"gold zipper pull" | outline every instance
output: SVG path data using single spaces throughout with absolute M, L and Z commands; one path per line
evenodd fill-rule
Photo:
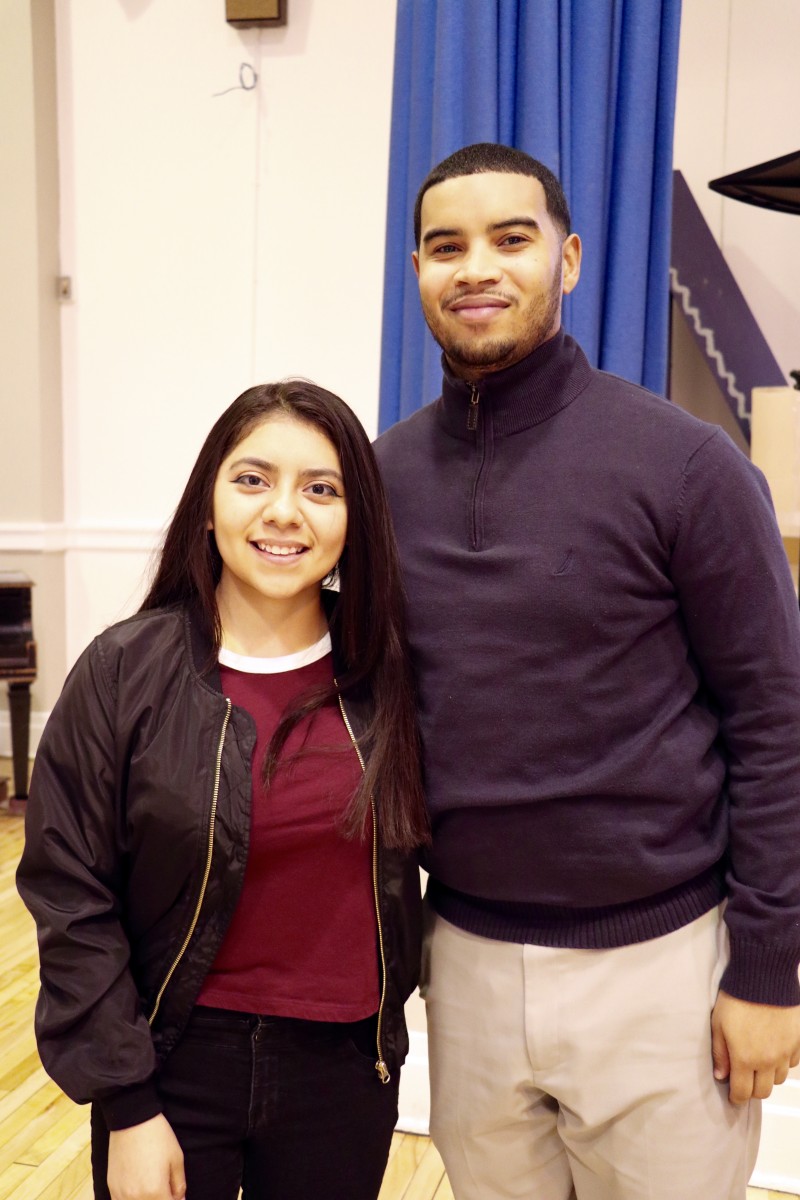
M 468 412 L 467 427 L 468 431 L 474 431 L 477 429 L 478 415 L 478 407 L 480 396 L 476 385 L 472 385 Z
M 379 1059 L 375 1064 L 375 1068 L 379 1075 L 382 1084 L 389 1084 L 391 1077 L 387 1065 L 383 1059 Z

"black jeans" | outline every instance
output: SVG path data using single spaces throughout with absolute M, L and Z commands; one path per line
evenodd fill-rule
M 181 1041 L 163 1066 L 158 1082 L 166 1116 L 184 1152 L 188 1200 L 236 1200 L 241 1185 L 244 1200 L 375 1200 L 379 1192 L 397 1116 L 398 1070 L 388 1084 L 382 1084 L 375 1069 L 375 1019 L 348 1025 L 238 1014 L 216 1009 L 196 1008 Z M 109 1200 L 107 1182 L 108 1133 L 96 1106 L 92 1114 L 92 1165 L 96 1199 Z

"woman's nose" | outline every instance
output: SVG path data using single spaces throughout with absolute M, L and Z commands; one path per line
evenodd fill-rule
M 262 510 L 262 518 L 265 523 L 274 523 L 282 526 L 302 523 L 302 515 L 299 509 L 293 488 L 277 488 L 272 490 L 269 494 Z

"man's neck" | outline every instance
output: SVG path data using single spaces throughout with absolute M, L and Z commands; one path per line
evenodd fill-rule
M 468 385 L 478 387 L 483 382 L 529 357 L 555 337 L 561 329 L 560 324 L 550 335 L 535 346 L 518 355 L 510 354 L 508 358 L 485 365 L 475 365 L 452 361 L 445 352 L 444 358 L 448 368 L 454 376 Z

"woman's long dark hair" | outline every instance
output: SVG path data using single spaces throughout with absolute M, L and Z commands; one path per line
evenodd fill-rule
M 379 808 L 382 845 L 407 850 L 429 841 L 429 826 L 423 796 L 413 683 L 404 632 L 405 608 L 397 552 L 386 497 L 372 447 L 357 417 L 340 398 L 311 382 L 294 379 L 253 387 L 239 396 L 217 421 L 205 441 L 163 541 L 150 588 L 141 606 L 141 610 L 191 603 L 199 607 L 209 628 L 216 660 L 222 633 L 215 593 L 223 565 L 208 523 L 212 516 L 214 486 L 222 462 L 255 427 L 270 416 L 285 415 L 317 428 L 335 447 L 341 463 L 348 514 L 346 544 L 338 565 L 340 590 L 329 619 L 332 635 L 343 665 L 335 685 L 305 697 L 283 717 L 266 751 L 264 773 L 268 782 L 292 728 L 340 692 L 346 698 L 369 699 L 374 715 L 359 742 L 367 752 L 365 773 L 344 814 L 343 829 L 348 836 L 360 836 L 367 824 L 373 795 Z

